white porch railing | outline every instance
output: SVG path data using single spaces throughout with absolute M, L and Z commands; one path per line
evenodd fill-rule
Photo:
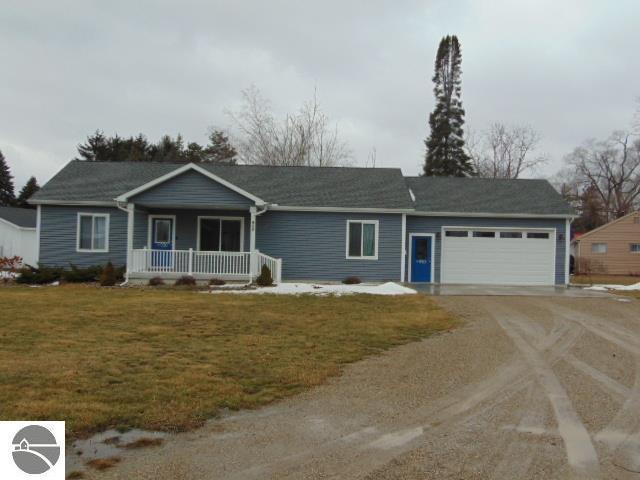
M 257 251 L 257 274 L 259 274 L 262 268 L 265 263 L 270 270 L 272 275 L 273 282 L 277 284 L 281 283 L 282 259 L 277 259 L 263 254 Z
M 281 279 L 282 260 L 265 255 L 257 251 L 253 252 L 229 252 L 182 250 L 167 250 L 133 249 L 130 256 L 131 262 L 128 269 L 129 274 L 156 274 L 160 276 L 168 274 L 194 275 L 238 279 L 253 280 L 259 273 L 264 263 L 270 268 L 274 283 L 280 283 Z

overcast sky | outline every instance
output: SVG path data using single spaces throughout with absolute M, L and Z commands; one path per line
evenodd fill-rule
M 463 98 L 468 126 L 480 131 L 493 121 L 532 125 L 543 137 L 541 147 L 553 160 L 541 174 L 555 173 L 563 156 L 588 137 L 606 137 L 613 129 L 628 128 L 634 112 L 634 99 L 640 95 L 640 0 L 601 0 L 345 1 L 119 1 L 40 1 L 3 2 L 0 8 L 0 146 L 16 178 L 17 190 L 32 173 L 43 183 L 76 154 L 76 145 L 97 129 L 126 136 L 142 132 L 155 142 L 163 133 L 182 133 L 186 140 L 205 143 L 208 126 L 229 126 L 226 109 L 238 107 L 241 90 L 254 83 L 281 113 L 294 110 L 318 88 L 322 105 L 353 149 L 355 165 L 363 165 L 372 146 L 377 150 L 377 166 L 401 167 L 405 174 L 417 174 L 421 169 L 428 114 L 434 105 L 431 78 L 436 47 L 443 34 L 458 34 L 463 50 Z

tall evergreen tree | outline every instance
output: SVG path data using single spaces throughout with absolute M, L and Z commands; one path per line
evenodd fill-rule
M 428 176 L 464 176 L 473 174 L 473 167 L 470 158 L 464 150 L 463 128 L 465 111 L 462 106 L 461 93 L 461 49 L 457 36 L 445 36 L 440 42 L 435 62 L 435 72 L 433 77 L 436 105 L 429 118 L 430 135 L 425 141 L 426 150 L 424 169 L 424 174 Z
M 236 164 L 237 151 L 231 143 L 228 136 L 222 130 L 212 130 L 209 136 L 209 144 L 205 150 L 205 157 L 204 161 L 220 164 L 227 164 L 232 165 Z
M 11 206 L 15 204 L 15 195 L 13 179 L 8 165 L 2 152 L 0 150 L 0 206 Z
M 32 175 L 23 187 L 20 192 L 17 199 L 17 206 L 25 208 L 35 208 L 27 203 L 28 199 L 40 189 L 40 187 L 37 182 L 36 178 Z

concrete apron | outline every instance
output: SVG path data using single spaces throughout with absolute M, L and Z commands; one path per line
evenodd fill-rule
M 405 285 L 427 295 L 454 296 L 542 296 L 565 297 L 612 297 L 613 295 L 606 292 L 587 290 L 580 287 L 550 286 L 505 286 L 497 285 L 427 284 L 411 283 Z

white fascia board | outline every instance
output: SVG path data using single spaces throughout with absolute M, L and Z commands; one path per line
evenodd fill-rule
M 255 202 L 256 204 L 261 206 L 265 204 L 263 200 L 201 167 L 193 163 L 189 163 L 138 187 L 115 198 L 115 202 L 127 202 L 129 198 L 149 189 L 154 187 L 190 170 L 195 171 L 226 187 Z
M 411 214 L 415 212 L 413 209 L 399 209 L 377 208 L 360 208 L 338 207 L 307 207 L 287 206 L 275 205 L 271 204 L 268 209 L 271 211 L 292 211 L 315 212 L 334 212 L 357 213 L 391 213 L 400 214 L 404 213 Z
M 416 216 L 451 217 L 470 217 L 493 218 L 515 218 L 534 219 L 538 218 L 545 219 L 570 219 L 577 218 L 577 215 L 562 214 L 534 214 L 488 213 L 473 213 L 451 212 L 433 212 L 415 211 L 411 214 Z
M 29 202 L 30 204 L 37 205 L 49 205 L 72 206 L 95 206 L 114 207 L 118 204 L 114 201 L 109 202 L 99 201 L 79 201 L 57 200 L 34 200 Z

